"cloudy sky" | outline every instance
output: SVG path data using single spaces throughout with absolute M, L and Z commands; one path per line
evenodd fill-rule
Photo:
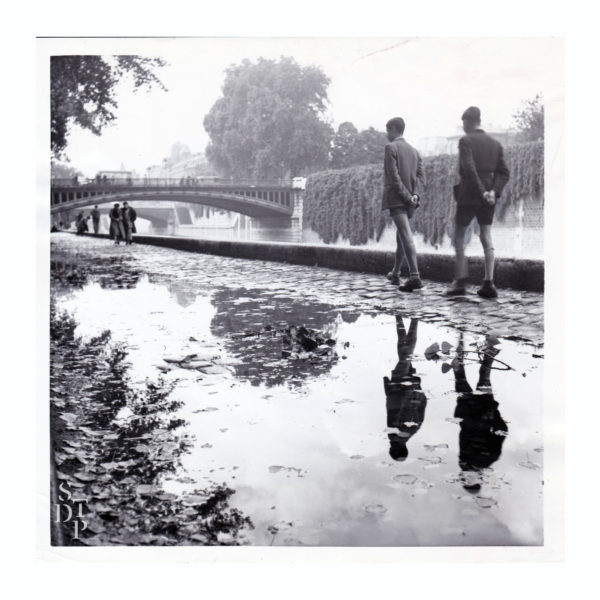
M 513 113 L 522 100 L 544 92 L 547 106 L 562 101 L 563 89 L 561 83 L 563 76 L 562 41 L 549 38 L 299 38 L 229 38 L 99 39 L 39 40 L 41 59 L 53 54 L 136 54 L 164 57 L 170 64 L 158 73 L 168 89 L 134 92 L 126 80 L 119 86 L 117 121 L 99 136 L 73 127 L 67 151 L 73 165 L 92 177 L 98 170 L 128 168 L 143 173 L 146 167 L 158 163 L 167 155 L 173 143 L 182 141 L 194 152 L 204 150 L 209 139 L 202 125 L 204 116 L 219 97 L 226 67 L 247 58 L 292 56 L 301 64 L 317 64 L 330 77 L 328 117 L 334 126 L 350 120 L 360 129 L 372 126 L 382 130 L 391 116 L 403 116 L 407 123 L 406 138 L 417 145 L 421 137 L 456 134 L 462 111 L 473 103 L 482 109 L 484 127 L 510 126 Z

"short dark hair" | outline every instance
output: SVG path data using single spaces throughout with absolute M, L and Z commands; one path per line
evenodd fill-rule
M 467 121 L 471 123 L 479 123 L 481 120 L 481 112 L 479 108 L 475 106 L 471 106 L 465 110 L 461 118 L 463 120 Z
M 401 134 L 403 134 L 405 129 L 405 123 L 402 117 L 396 117 L 389 120 L 386 124 L 386 129 L 393 129 L 397 130 Z

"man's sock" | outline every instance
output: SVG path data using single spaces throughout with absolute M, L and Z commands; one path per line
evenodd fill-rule
M 419 271 L 412 271 L 410 272 L 409 273 L 409 278 L 414 279 L 420 279 L 420 276 Z

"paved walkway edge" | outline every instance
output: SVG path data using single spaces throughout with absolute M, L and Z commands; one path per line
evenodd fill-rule
M 134 235 L 135 242 L 185 251 L 239 258 L 284 262 L 292 264 L 311 265 L 342 270 L 381 274 L 385 274 L 392 268 L 394 260 L 393 252 L 379 249 L 296 244 L 270 242 L 220 241 L 168 236 Z M 498 287 L 529 291 L 544 292 L 544 262 L 540 260 L 498 258 L 496 262 L 495 282 Z M 419 254 L 419 268 L 423 278 L 440 282 L 449 282 L 453 279 L 454 256 L 434 254 Z M 479 257 L 469 257 L 470 278 L 472 283 L 480 283 L 483 277 L 483 259 Z M 105 233 L 100 236 L 108 237 Z

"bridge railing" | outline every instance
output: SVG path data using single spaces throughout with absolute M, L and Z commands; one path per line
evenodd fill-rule
M 292 179 L 273 179 L 269 180 L 241 179 L 232 179 L 201 177 L 157 178 L 117 178 L 101 177 L 84 179 L 76 177 L 72 178 L 51 178 L 51 187 L 86 189 L 101 189 L 105 187 L 125 186 L 138 187 L 156 187 L 167 188 L 192 187 L 265 187 L 292 188 Z
M 54 178 L 51 183 L 51 205 L 55 206 L 76 200 L 99 198 L 106 195 L 127 193 L 131 191 L 139 190 L 142 195 L 147 192 L 152 196 L 151 190 L 161 191 L 166 190 L 174 192 L 174 196 L 181 196 L 180 192 L 189 192 L 202 191 L 205 197 L 207 193 L 217 193 L 221 198 L 223 194 L 241 197 L 245 199 L 250 203 L 266 203 L 283 207 L 287 211 L 293 210 L 294 204 L 294 192 L 296 188 L 293 180 L 228 180 L 222 179 L 218 181 L 204 179 L 190 178 L 132 178 L 122 179 L 110 178 L 98 180 L 90 180 L 86 183 L 81 183 L 76 178 L 62 179 Z M 186 201 L 182 197 L 179 201 Z

